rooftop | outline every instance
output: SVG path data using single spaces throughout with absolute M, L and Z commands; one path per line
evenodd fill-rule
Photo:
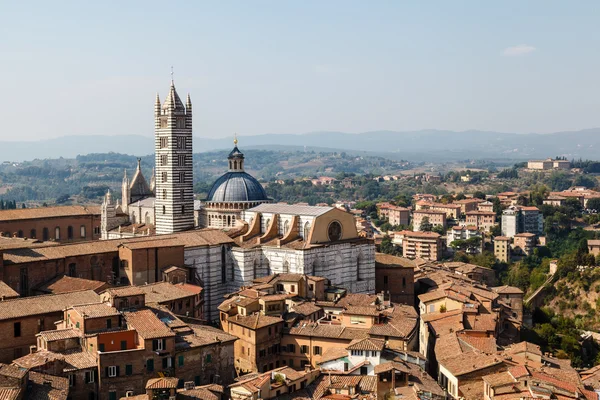
M 146 340 L 151 339 L 171 337 L 176 335 L 156 316 L 152 310 L 148 309 L 143 309 L 141 310 L 124 312 L 123 314 L 127 323 L 131 328 L 135 329 L 140 336 Z
M 137 287 L 145 293 L 145 303 L 160 303 L 183 299 L 195 295 L 192 292 L 183 288 L 179 285 L 166 282 L 158 282 L 140 286 Z
M 58 276 L 36 288 L 37 291 L 56 294 L 72 292 L 82 290 L 89 290 L 98 291 L 108 285 L 106 282 L 85 279 L 64 275 L 62 276 Z
M 248 210 L 250 212 L 268 213 L 290 215 L 312 216 L 316 217 L 326 213 L 336 208 L 333 207 L 311 206 L 296 205 L 292 205 L 277 203 L 273 204 L 261 204 Z
M 44 207 L 36 208 L 20 208 L 8 210 L 0 210 L 0 221 L 6 221 L 40 219 L 63 217 L 90 216 L 100 216 L 100 206 L 90 206 L 71 205 L 67 206 Z
M 28 316 L 60 312 L 69 307 L 78 304 L 89 304 L 101 301 L 99 295 L 89 289 L 81 291 L 68 293 L 37 296 L 13 299 L 0 302 L 0 320 L 3 320 Z

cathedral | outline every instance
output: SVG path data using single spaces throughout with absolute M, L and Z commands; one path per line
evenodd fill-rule
M 172 81 L 169 92 L 162 105 L 157 94 L 154 111 L 155 123 L 155 168 L 149 184 L 142 173 L 139 159 L 136 171 L 130 182 L 126 172 L 123 180 L 121 201 L 114 201 L 110 191 L 106 194 L 101 209 L 101 239 L 113 239 L 161 235 L 187 231 L 207 232 L 224 231 L 231 242 L 207 243 L 211 251 L 200 250 L 190 246 L 185 248 L 182 268 L 188 269 L 188 278 L 203 286 L 207 317 L 211 319 L 218 317 L 217 306 L 222 302 L 223 296 L 251 283 L 254 279 L 276 273 L 289 273 L 314 275 L 328 278 L 332 284 L 346 288 L 355 293 L 373 293 L 375 289 L 375 247 L 373 241 L 359 236 L 352 215 L 336 208 L 298 205 L 274 204 L 258 181 L 244 170 L 245 157 L 238 147 L 237 138 L 228 157 L 228 170 L 214 182 L 205 200 L 197 203 L 196 209 L 193 194 L 192 126 L 192 106 L 189 94 L 184 106 Z

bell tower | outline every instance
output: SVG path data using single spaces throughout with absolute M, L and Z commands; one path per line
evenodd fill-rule
M 188 95 L 185 107 L 178 95 L 172 79 L 168 95 L 162 105 L 157 93 L 155 104 L 155 217 L 157 234 L 166 234 L 194 228 L 193 191 L 192 140 L 192 106 L 189 94 Z

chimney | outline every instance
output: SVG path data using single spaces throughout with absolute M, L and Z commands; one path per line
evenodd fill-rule
M 35 345 L 32 345 L 29 347 L 30 353 L 31 354 L 37 353 L 36 352 L 37 349 Z

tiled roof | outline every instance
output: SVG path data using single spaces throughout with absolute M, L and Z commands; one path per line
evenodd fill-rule
M 78 330 L 70 328 L 66 329 L 62 329 L 43 331 L 41 333 L 37 334 L 47 342 L 50 342 L 58 340 L 64 340 L 73 338 L 77 338 L 81 337 L 81 332 Z
M 20 398 L 21 398 L 21 389 L 19 388 L 13 387 L 15 388 L 9 387 L 2 387 L 4 388 L 0 388 L 0 399 L 5 400 L 16 400 Z
M 136 330 L 141 337 L 145 339 L 152 339 L 176 336 L 150 309 L 144 309 L 142 310 L 123 312 L 127 325 Z
M 29 369 L 39 367 L 45 365 L 50 362 L 53 362 L 57 360 L 64 360 L 64 356 L 59 353 L 46 350 L 41 350 L 31 353 L 17 359 L 13 360 L 14 364 L 19 367 Z
M 516 287 L 504 285 L 505 286 L 501 286 L 492 288 L 493 291 L 500 294 L 523 294 L 522 290 Z
M 526 341 L 523 341 L 518 343 L 514 344 L 507 349 L 506 352 L 511 354 L 515 354 L 523 352 L 528 352 L 533 354 L 542 355 L 542 353 L 540 349 L 540 346 L 534 344 Z
M 502 364 L 502 360 L 495 355 L 476 354 L 471 352 L 462 353 L 462 354 L 439 361 L 440 365 L 443 365 L 450 373 L 456 377 L 472 372 Z
M 4 282 L 0 280 L 0 299 L 4 299 L 15 298 L 19 297 L 19 293 L 17 292 L 9 286 Z
M 497 320 L 495 315 L 491 314 L 475 314 L 477 315 L 470 314 L 466 314 L 465 328 L 473 330 L 478 331 L 494 332 L 496 330 Z
M 100 297 L 94 292 L 90 290 L 86 290 L 77 292 L 49 295 L 35 296 L 8 300 L 0 302 L 0 320 L 3 320 L 28 316 L 59 312 L 70 306 L 78 304 L 88 304 L 100 301 Z
M 340 299 L 335 305 L 339 307 L 358 306 L 369 306 L 375 304 L 378 300 L 378 296 L 376 295 L 350 293 Z
M 296 313 L 305 316 L 309 316 L 322 310 L 322 308 L 317 306 L 315 303 L 311 302 L 302 302 L 304 303 L 297 304 L 293 306 L 291 310 Z
M 122 287 L 116 287 L 107 289 L 105 292 L 109 293 L 113 297 L 119 297 L 140 296 L 146 294 L 140 287 L 134 286 L 124 286 Z
M 5 364 L 0 363 L 0 376 L 4 376 L 10 378 L 21 379 L 27 374 L 27 370 L 18 366 L 15 365 Z
M 172 377 L 162 377 L 158 378 L 153 378 L 148 380 L 146 384 L 146 389 L 173 389 L 177 388 L 178 382 L 178 378 Z
M 47 244 L 43 246 L 37 247 L 33 250 L 28 248 L 8 250 L 4 252 L 4 259 L 5 263 L 21 263 L 39 260 L 51 260 L 74 256 L 95 254 L 113 252 L 117 252 L 120 246 L 125 244 L 130 248 L 149 248 L 171 246 L 197 247 L 233 243 L 233 240 L 222 231 L 215 229 L 197 229 L 173 234 L 149 237 L 126 238 L 64 244 L 59 245 L 51 244 Z
M 343 314 L 351 315 L 372 316 L 379 316 L 382 312 L 375 306 L 356 306 L 350 305 L 345 307 Z
M 202 293 L 203 289 L 203 288 L 197 285 L 186 283 L 182 283 L 178 284 L 178 287 L 191 293 L 195 295 Z
M 119 311 L 115 308 L 111 306 L 106 303 L 98 303 L 94 304 L 90 304 L 73 306 L 72 309 L 78 313 L 86 319 L 95 318 L 100 318 L 116 316 L 120 315 Z
M 493 337 L 479 337 L 467 335 L 459 335 L 458 338 L 459 342 L 463 342 L 466 343 L 469 349 L 474 349 L 483 353 L 488 354 L 495 354 L 497 350 L 496 339 Z
M 228 321 L 238 325 L 243 326 L 247 328 L 255 330 L 282 322 L 283 322 L 283 318 L 265 315 L 259 314 L 261 313 L 257 313 L 252 315 L 246 316 L 237 315 L 234 317 L 228 319 Z
M 416 268 L 416 265 L 414 261 L 410 259 L 404 257 L 400 257 L 382 253 L 376 253 L 376 264 L 379 264 L 381 266 L 391 267 L 410 268 Z
M 27 399 L 30 400 L 66 400 L 69 393 L 69 385 L 68 378 L 48 375 L 31 371 L 29 374 L 29 387 Z
M 306 216 L 312 216 L 316 217 L 326 213 L 334 209 L 334 207 L 303 206 L 299 205 L 292 205 L 277 203 L 264 203 L 259 205 L 248 210 L 248 212 L 268 213 L 279 214 L 297 215 Z
M 145 294 L 145 303 L 161 303 L 184 299 L 194 295 L 193 293 L 182 288 L 178 285 L 175 285 L 168 282 L 159 282 L 140 286 L 137 287 Z
M 56 294 L 84 290 L 93 290 L 98 292 L 103 288 L 107 286 L 106 282 L 85 279 L 63 275 L 56 277 L 35 289 L 37 291 Z
M 175 343 L 177 350 L 184 350 L 204 346 L 233 341 L 237 340 L 238 338 L 219 329 L 208 326 L 190 324 L 191 332 L 188 334 L 180 334 L 176 336 Z
M 382 351 L 385 345 L 385 340 L 380 339 L 368 338 L 364 338 L 362 339 L 355 339 L 347 346 L 347 350 L 353 350 L 374 351 Z
M 318 364 L 322 364 L 327 362 L 330 361 L 336 360 L 348 356 L 348 352 L 345 348 L 337 347 L 328 347 L 323 354 Z
M 376 365 L 375 364 L 374 370 L 375 374 L 379 374 L 385 372 L 392 371 L 390 370 L 400 371 L 404 373 L 410 373 L 411 369 L 403 362 L 394 361 L 391 361 L 383 363 Z
M 357 328 L 348 328 L 342 325 L 334 325 L 311 323 L 304 323 L 301 321 L 297 327 L 292 327 L 289 332 L 290 335 L 295 335 L 312 337 L 335 338 L 348 340 L 359 339 L 368 337 L 368 333 L 365 329 Z
M 21 208 L 9 210 L 0 210 L 0 220 L 7 221 L 37 219 L 42 219 L 60 217 L 89 216 L 100 216 L 100 206 L 86 206 L 72 205 L 70 206 L 42 207 L 38 208 L 29 208 L 23 209 Z

